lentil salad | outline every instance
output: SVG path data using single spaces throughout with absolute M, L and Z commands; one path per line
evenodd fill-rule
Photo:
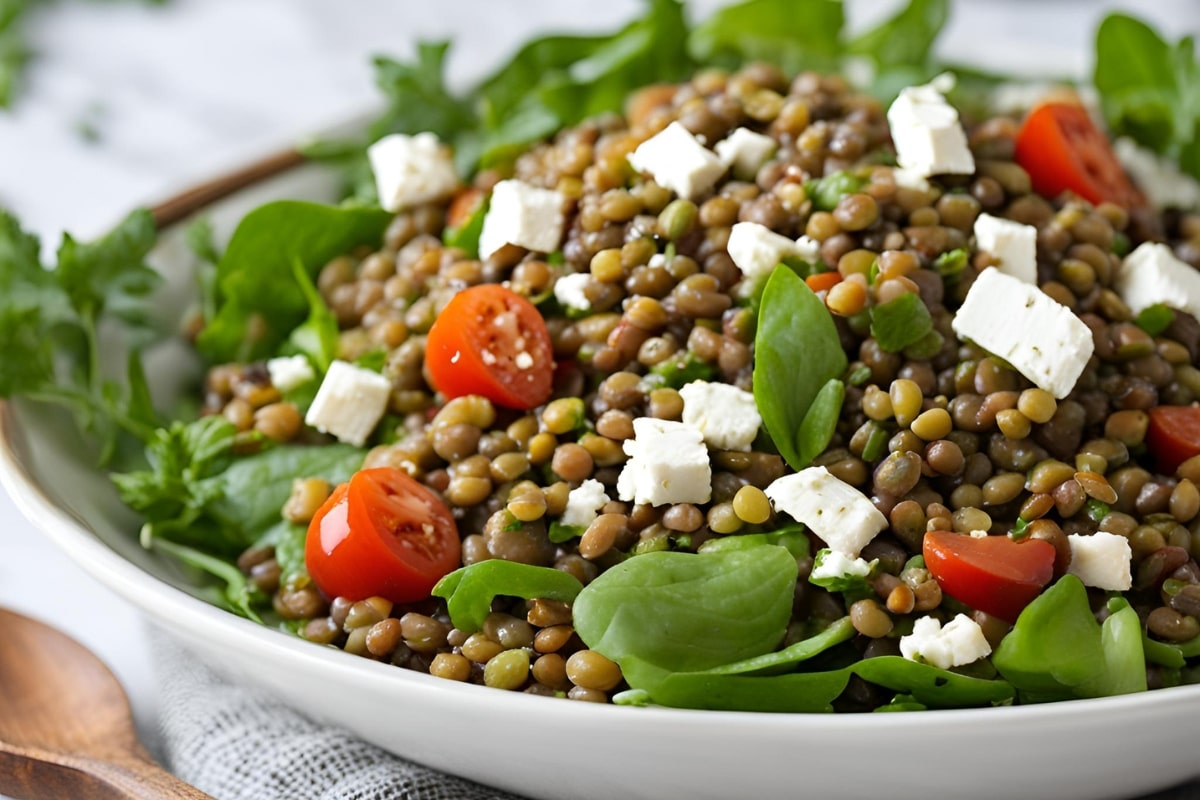
M 1159 409 L 1193 403 L 1200 331 L 1189 313 L 1152 304 L 1136 315 L 1119 288 L 1124 256 L 1144 241 L 1167 239 L 1189 261 L 1191 216 L 1082 200 L 1079 191 L 1042 197 L 1016 158 L 1022 127 L 1018 118 L 963 119 L 971 172 L 916 174 L 900 165 L 885 105 L 833 77 L 755 63 L 738 70 L 713 70 L 638 94 L 625 115 L 589 118 L 446 194 L 361 223 L 382 230 L 378 244 L 329 255 L 311 282 L 306 326 L 324 336 L 333 317 L 337 338 L 312 348 L 293 334 L 271 357 L 217 364 L 204 379 L 205 428 L 226 466 L 294 448 L 283 521 L 236 560 L 247 586 L 304 638 L 449 679 L 583 700 L 776 710 L 871 710 L 1028 702 L 1153 688 L 1189 679 L 1197 649 L 1196 458 L 1167 455 L 1182 436 L 1163 432 Z M 349 497 L 369 475 L 386 495 L 421 491 L 446 508 L 456 534 L 428 545 L 450 547 L 456 563 L 423 576 L 419 597 L 332 591 L 286 532 L 307 528 L 310 554 L 345 482 Z M 982 275 L 1008 270 L 1016 259 L 981 246 L 980 219 L 997 218 L 1033 230 L 1037 290 L 1085 324 L 1092 353 L 1065 393 L 1031 379 L 1018 352 L 1005 358 L 959 334 L 954 316 Z M 428 346 L 449 303 L 474 288 L 499 285 L 536 308 L 554 357 L 534 359 L 524 345 L 508 355 L 516 371 L 551 370 L 549 390 L 515 400 L 484 387 L 448 395 Z M 740 131 L 769 139 L 767 157 L 731 160 L 709 186 L 674 185 L 631 154 L 663 131 L 679 129 L 713 155 Z M 563 199 L 558 245 L 540 250 L 508 244 L 479 253 L 499 185 L 509 180 Z M 340 430 L 340 415 L 312 414 L 337 364 L 386 378 L 384 423 L 361 435 Z M 857 519 L 878 532 L 856 546 L 812 518 L 803 498 L 831 489 L 866 503 Z M 1077 537 L 1125 544 L 1128 587 L 1079 568 L 1091 552 Z M 127 499 L 147 510 L 136 473 L 117 480 Z M 758 418 L 747 435 L 737 429 L 748 397 Z M 1045 642 L 1065 630 L 1070 646 L 1047 654 Z M 161 526 L 146 537 L 169 551 L 173 544 Z M 981 544 L 1008 549 L 978 559 L 968 550 Z

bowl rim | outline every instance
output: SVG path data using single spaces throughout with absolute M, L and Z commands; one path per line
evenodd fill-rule
M 206 636 L 225 637 L 231 645 L 264 648 L 293 660 L 302 659 L 306 667 L 327 670 L 379 685 L 399 680 L 410 681 L 424 693 L 434 693 L 451 708 L 477 704 L 483 696 L 500 711 L 528 712 L 531 704 L 541 712 L 578 718 L 609 727 L 622 725 L 636 717 L 639 725 L 720 724 L 725 732 L 768 729 L 798 733 L 898 730 L 908 731 L 953 723 L 969 725 L 978 722 L 1023 726 L 1075 717 L 1112 720 L 1111 715 L 1132 712 L 1157 713 L 1200 702 L 1200 685 L 1169 687 L 1124 695 L 1024 705 L 932 710 L 916 713 L 854 714 L 733 711 L 661 707 L 627 708 L 597 703 L 549 703 L 538 705 L 520 693 L 496 691 L 487 687 L 443 680 L 429 675 L 347 655 L 260 624 L 194 596 L 122 556 L 44 490 L 20 450 L 32 444 L 24 437 L 17 403 L 0 398 L 0 483 L 25 519 L 86 572 L 161 627 L 177 617 L 194 621 Z M 178 192 L 150 207 L 160 234 L 208 207 L 276 176 L 315 163 L 293 147 L 270 154 Z

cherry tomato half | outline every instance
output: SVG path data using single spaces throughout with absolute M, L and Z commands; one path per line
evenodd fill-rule
M 1019 130 L 1015 146 L 1015 161 L 1029 173 L 1035 191 L 1052 199 L 1068 189 L 1095 205 L 1108 200 L 1129 208 L 1145 205 L 1145 197 L 1132 184 L 1114 153 L 1107 137 L 1095 125 L 1083 106 L 1067 102 L 1046 102 L 1031 110 Z
M 439 314 L 428 335 L 424 362 L 434 387 L 449 398 L 472 394 L 484 395 L 498 405 L 522 410 L 532 408 L 544 402 L 552 392 L 554 369 L 552 344 L 546 324 L 540 313 L 527 299 L 499 285 L 483 284 L 466 289 L 455 295 Z
M 1149 410 L 1149 421 L 1145 438 L 1149 451 L 1154 455 L 1159 471 L 1166 475 L 1173 475 L 1180 464 L 1193 456 L 1200 455 L 1200 407 L 1188 406 L 1159 406 Z
M 434 492 L 396 467 L 361 469 L 345 484 L 340 485 L 314 516 L 307 532 L 305 558 L 308 571 L 319 589 L 327 596 L 360 600 L 379 595 L 399 604 L 427 598 L 438 580 L 461 565 L 461 545 L 455 522 L 448 507 Z
M 974 537 L 969 535 L 942 531 L 925 533 L 922 550 L 926 565 L 944 593 L 973 608 L 1012 622 L 1053 578 L 1056 548 L 1047 541 L 1036 539 L 1017 541 L 1005 536 Z

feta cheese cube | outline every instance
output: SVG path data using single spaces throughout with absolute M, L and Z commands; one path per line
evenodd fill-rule
M 834 550 L 822 549 L 816 555 L 813 568 L 810 574 L 809 581 L 816 583 L 835 581 L 841 579 L 859 577 L 866 578 L 871 572 L 873 564 L 860 557 L 851 559 L 842 553 Z
M 1067 536 L 1071 551 L 1071 558 L 1068 568 L 1069 573 L 1077 576 L 1086 585 L 1101 589 L 1122 591 L 1130 589 L 1132 585 L 1131 562 L 1133 553 L 1127 537 L 1107 532 L 1099 531 L 1092 534 L 1071 534 Z
M 897 187 L 908 189 L 919 192 L 931 192 L 932 186 L 924 175 L 915 170 L 899 168 L 894 168 L 893 173 L 894 181 Z
M 684 198 L 694 200 L 708 191 L 725 172 L 727 167 L 717 155 L 708 149 L 679 122 L 672 122 L 663 130 L 640 144 L 628 157 L 629 162 L 637 171 L 651 174 L 658 184 Z
M 586 527 L 598 517 L 598 510 L 608 503 L 610 499 L 606 493 L 604 485 L 596 479 L 587 479 L 578 487 L 571 490 L 568 495 L 565 508 L 560 518 L 560 522 L 564 525 Z
M 912 633 L 901 637 L 899 644 L 902 655 L 907 659 L 924 662 L 942 669 L 946 669 L 971 663 L 991 654 L 991 647 L 978 624 L 960 612 L 944 626 L 934 617 L 927 616 L 915 619 Z
M 977 249 L 988 252 L 999 261 L 997 270 L 1031 284 L 1038 285 L 1036 253 L 1037 229 L 1033 226 L 1019 223 L 982 212 L 973 223 Z
M 994 269 L 985 269 L 973 284 L 952 323 L 953 330 L 961 338 L 969 339 L 990 352 L 1004 359 L 1034 384 L 1061 399 L 1070 393 L 1093 353 L 1094 346 L 1091 330 L 1073 312 L 1044 293 L 1036 286 Z
M 789 238 L 774 232 L 765 226 L 754 222 L 737 222 L 731 229 L 727 244 L 727 252 L 746 278 L 753 280 L 768 275 L 783 259 L 797 254 L 797 243 Z
M 1114 143 L 1114 151 L 1126 171 L 1157 210 L 1172 208 L 1190 210 L 1200 206 L 1200 184 L 1194 178 L 1179 171 L 1173 163 L 1138 145 L 1130 138 L 1120 137 Z
M 796 473 L 779 478 L 770 484 L 765 491 L 777 510 L 783 511 L 806 526 L 826 543 L 830 549 L 852 559 L 857 558 L 863 547 L 889 525 L 888 520 L 863 493 L 832 475 L 823 467 L 809 467 Z
M 422 203 L 438 201 L 449 197 L 459 186 L 459 178 L 448 148 L 431 131 L 414 135 L 396 134 L 385 136 L 368 147 L 367 154 L 374 175 L 380 203 L 385 210 L 393 212 Z
M 799 259 L 809 264 L 821 264 L 820 249 L 820 242 L 807 235 L 802 235 L 795 241 L 795 256 Z
M 391 381 L 379 373 L 336 359 L 329 368 L 305 417 L 305 423 L 323 433 L 331 434 L 341 441 L 357 446 L 362 446 L 385 413 L 392 387 Z
M 1120 296 L 1136 315 L 1149 306 L 1162 303 L 1200 318 L 1200 272 L 1176 257 L 1168 245 L 1154 242 L 1143 242 L 1123 260 L 1115 280 L 1115 288 Z
M 643 417 L 634 419 L 634 438 L 625 442 L 623 448 L 629 458 L 618 477 L 617 489 L 620 500 L 653 505 L 708 502 L 711 495 L 711 469 L 707 450 L 698 429 L 680 422 Z
M 314 379 L 315 373 L 307 357 L 303 355 L 294 355 L 269 359 L 266 364 L 272 385 L 282 393 L 288 392 Z
M 718 450 L 749 451 L 762 423 L 754 397 L 751 393 L 730 384 L 709 382 L 697 380 L 688 383 L 679 390 L 684 402 L 682 421 L 700 431 L 707 445 Z
M 776 152 L 778 144 L 772 137 L 752 131 L 744 127 L 739 127 L 715 145 L 715 152 L 722 162 L 740 179 L 751 180 L 759 170 Z
M 493 189 L 489 209 L 484 219 L 479 242 L 480 258 L 487 258 L 507 244 L 517 245 L 533 252 L 549 253 L 557 250 L 562 238 L 565 218 L 564 213 L 565 197 L 558 192 L 530 185 L 514 179 L 498 182 Z
M 585 312 L 591 308 L 591 303 L 585 291 L 592 278 L 589 272 L 567 274 L 561 277 L 554 283 L 553 291 L 556 299 L 564 309 L 572 309 Z
M 940 174 L 973 174 L 974 161 L 957 111 L 946 101 L 938 87 L 932 84 L 904 88 L 888 110 L 887 116 L 900 167 L 922 177 Z

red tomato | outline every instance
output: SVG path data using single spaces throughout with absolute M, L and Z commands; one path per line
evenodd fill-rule
M 308 571 L 319 589 L 330 598 L 341 597 L 359 600 L 378 595 L 400 604 L 425 599 L 438 580 L 461 565 L 461 545 L 455 522 L 448 507 L 434 492 L 398 468 L 384 467 L 359 470 L 348 483 L 340 485 L 314 516 L 307 533 L 305 558 Z
M 427 337 L 425 364 L 434 387 L 448 398 L 471 394 L 483 395 L 501 406 L 524 410 L 542 404 L 551 395 L 554 370 L 552 343 L 546 324 L 540 313 L 527 299 L 499 285 L 485 284 L 465 289 L 454 296 L 438 316 Z
M 1145 198 L 1132 184 L 1115 155 L 1107 137 L 1096 127 L 1083 106 L 1067 102 L 1048 102 L 1031 109 L 1016 138 L 1015 160 L 1029 173 L 1035 191 L 1052 199 L 1068 189 L 1095 205 L 1109 200 L 1128 208 L 1145 205 Z
M 1017 541 L 1005 536 L 976 537 L 952 532 L 936 531 L 924 534 L 923 555 L 928 569 L 946 594 L 973 608 L 1011 622 L 1015 620 L 1023 608 L 1031 602 L 1052 579 L 1056 554 L 1054 546 L 1048 542 L 1036 539 Z
M 1190 406 L 1158 406 L 1150 410 L 1146 438 L 1147 447 L 1155 457 L 1158 468 L 1163 474 L 1172 475 L 1183 461 L 1200 454 L 1200 407 Z

